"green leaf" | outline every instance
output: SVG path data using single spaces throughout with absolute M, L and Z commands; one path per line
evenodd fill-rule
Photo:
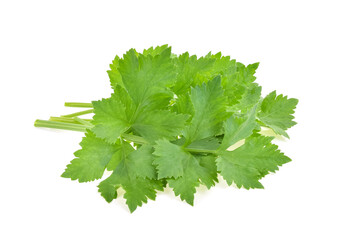
M 123 83 L 127 91 L 133 100 L 137 107 L 138 111 L 142 111 L 144 107 L 148 105 L 149 102 L 154 102 L 149 99 L 155 95 L 159 95 L 159 93 L 164 93 L 165 95 L 169 95 L 168 90 L 166 93 L 166 88 L 174 83 L 176 75 L 175 76 L 174 66 L 170 57 L 171 55 L 171 48 L 167 48 L 157 55 L 153 56 L 151 54 L 145 55 L 141 54 L 137 55 L 134 49 L 132 49 L 125 54 L 123 59 L 120 60 L 118 69 L 122 77 Z
M 158 173 L 158 178 L 168 178 L 172 177 L 177 178 L 183 175 L 184 171 L 184 166 L 187 159 L 190 158 L 190 154 L 184 151 L 183 148 L 175 144 L 170 143 L 168 140 L 158 140 L 155 146 L 155 150 L 153 154 L 156 156 L 154 163 L 156 166 Z
M 92 124 L 96 125 L 92 129 L 96 136 L 105 140 L 110 143 L 115 143 L 118 137 L 128 129 L 129 129 L 130 125 L 127 119 L 125 112 L 125 108 L 123 104 L 115 99 L 111 97 L 112 98 L 103 99 L 100 101 L 94 101 L 92 102 L 94 109 L 94 114 Z
M 195 141 L 190 144 L 186 147 L 186 149 L 195 150 L 193 149 L 198 149 L 203 151 L 204 150 L 217 150 L 220 146 L 220 141 L 218 138 L 214 137 L 209 137 L 207 138 Z
M 298 101 L 297 99 L 293 98 L 288 99 L 287 96 L 284 96 L 281 94 L 277 96 L 275 90 L 266 96 L 262 102 L 260 112 L 259 110 L 258 116 L 259 120 L 266 126 L 272 129 L 276 133 L 285 137 L 290 138 L 286 132 L 287 129 L 295 125 L 297 123 L 293 120 L 294 118 L 293 113 Z
M 273 138 L 261 136 L 257 134 L 247 139 L 244 145 L 232 151 L 220 151 L 219 156 L 216 161 L 217 163 L 217 169 L 230 186 L 234 182 L 238 187 L 242 186 L 247 189 L 252 188 L 264 188 L 258 180 L 270 172 L 274 172 L 278 170 L 278 167 L 291 160 L 278 150 L 276 145 L 272 144 L 271 142 Z
M 177 136 L 180 135 L 184 128 L 188 115 L 178 114 L 173 113 L 169 111 L 163 110 L 157 110 L 159 111 L 148 112 L 139 116 L 135 122 L 132 126 L 135 131 L 151 143 L 154 143 L 156 140 L 164 138 L 172 140 Z
M 240 110 L 240 112 L 245 113 L 248 111 L 255 105 L 260 101 L 261 95 L 261 87 L 257 85 L 259 84 L 253 83 L 248 86 L 241 98 L 237 104 L 228 109 L 228 111 L 232 110 L 232 111 L 236 112 Z
M 109 203 L 113 201 L 113 200 L 117 198 L 117 190 L 116 190 L 118 187 L 116 183 L 112 181 L 105 179 L 107 180 L 102 181 L 98 186 L 99 189 L 98 190 L 101 194 L 102 197 Z
M 116 146 L 108 143 L 103 140 L 96 137 L 91 131 L 87 131 L 86 135 L 82 140 L 80 144 L 82 149 L 75 152 L 74 154 L 76 158 L 68 165 L 65 171 L 61 176 L 66 178 L 70 178 L 74 180 L 78 179 L 79 182 L 84 182 L 96 180 L 101 178 L 107 165 L 111 160 L 113 155 L 117 150 Z
M 225 92 L 227 104 L 228 106 L 232 106 L 238 104 L 242 105 L 247 103 L 245 102 L 252 99 L 244 99 L 246 95 L 250 94 L 248 91 L 249 88 L 253 88 L 257 85 L 253 83 L 256 79 L 254 75 L 259 64 L 259 63 L 250 64 L 247 67 L 241 63 L 237 62 L 233 60 L 228 56 L 222 56 L 221 53 L 218 53 L 214 55 L 209 55 L 210 58 L 214 58 L 216 60 L 214 66 L 212 76 L 218 74 L 221 76 L 221 80 L 223 88 Z M 238 108 L 242 109 L 243 106 L 238 106 Z M 252 96 L 256 98 L 256 95 Z M 246 101 L 242 103 L 241 101 Z M 250 106 L 251 108 L 254 104 Z
M 138 206 L 142 206 L 142 203 L 147 203 L 147 199 L 155 200 L 156 194 L 156 190 L 162 190 L 157 183 L 153 180 L 146 179 L 140 178 L 130 178 L 123 173 L 112 173 L 110 177 L 103 181 L 98 185 L 99 191 L 104 198 L 107 202 L 111 202 L 116 197 L 115 193 L 117 188 L 122 187 L 125 191 L 124 198 L 126 199 L 126 203 L 128 206 L 131 212 L 135 211 Z
M 119 60 L 120 60 L 119 56 L 115 56 L 114 60 L 113 60 L 111 65 L 110 63 L 110 70 L 107 71 L 108 75 L 110 79 L 111 86 L 114 90 L 117 85 L 122 85 L 122 79 L 119 71 L 118 70 L 119 64 Z
M 216 157 L 211 155 L 199 155 L 195 156 L 198 161 L 201 168 L 198 168 L 198 174 L 200 178 L 202 184 L 203 184 L 209 189 L 213 186 L 214 186 L 216 182 L 218 182 L 217 168 L 216 163 Z
M 224 131 L 225 131 L 223 140 L 220 148 L 222 149 L 226 149 L 240 140 L 244 139 L 251 135 L 252 135 L 253 131 L 258 125 L 256 121 L 256 113 L 257 105 L 255 105 L 249 113 L 242 117 L 238 117 L 238 118 L 233 116 L 229 117 L 224 123 Z
M 194 194 L 196 193 L 196 189 L 200 184 L 195 169 L 196 165 L 194 161 L 188 161 L 186 166 L 185 173 L 183 176 L 176 179 L 169 179 L 168 182 L 169 186 L 174 190 L 175 196 L 179 196 L 180 194 L 180 199 L 187 202 L 189 204 L 193 206 L 194 202 Z
M 123 160 L 112 174 L 98 185 L 99 191 L 104 198 L 109 202 L 113 200 L 115 196 L 114 194 L 119 187 L 122 187 L 125 191 L 124 197 L 129 208 L 131 212 L 135 211 L 138 206 L 142 206 L 142 203 L 147 203 L 147 199 L 155 200 L 156 194 L 156 190 L 163 191 L 163 185 L 157 180 L 151 180 L 147 178 L 143 178 L 135 177 L 129 174 L 128 164 Z
M 232 158 L 230 158 L 227 154 L 226 156 L 222 155 L 217 159 L 217 164 L 218 170 L 226 181 L 228 185 L 230 185 L 234 182 L 238 188 L 243 187 L 246 189 L 255 188 L 264 188 L 262 184 L 259 182 L 260 176 L 260 175 L 259 171 L 255 168 L 242 164 L 241 162 L 239 163 Z
M 126 199 L 126 203 L 128 206 L 131 212 L 135 211 L 135 210 L 138 206 L 142 206 L 142 203 L 147 203 L 147 199 L 155 200 L 156 196 L 156 190 L 161 191 L 163 191 L 163 187 L 159 181 L 152 180 L 146 179 L 137 178 L 132 181 L 130 179 L 126 181 L 121 181 L 122 187 L 123 187 L 125 191 L 124 198 Z
M 147 198 L 154 200 L 156 195 L 156 190 L 163 190 L 163 184 L 158 180 L 153 180 L 148 178 L 155 178 L 156 176 L 155 168 L 152 164 L 153 160 L 152 152 L 153 150 L 151 146 L 145 145 L 135 151 L 130 144 L 122 141 L 119 165 L 114 170 L 110 177 L 103 181 L 98 185 L 99 191 L 104 198 L 109 202 L 116 198 L 116 190 L 121 186 L 125 191 L 124 197 L 127 201 L 126 202 L 131 212 L 133 212 L 137 207 L 142 205 L 142 203 L 147 203 Z
M 194 108 L 190 98 L 189 92 L 181 95 L 174 100 L 172 108 L 171 107 L 172 111 L 173 111 L 177 113 L 186 114 L 193 116 L 194 114 Z
M 210 188 L 217 181 L 216 176 L 216 167 L 213 173 L 213 163 L 214 159 L 207 156 L 200 156 L 196 157 L 188 152 L 181 146 L 172 143 L 167 140 L 159 140 L 155 146 L 155 150 L 153 154 L 156 156 L 154 162 L 158 171 L 158 178 L 171 178 L 167 180 L 169 185 L 173 190 L 176 196 L 180 195 L 181 199 L 193 206 L 194 194 L 196 191 L 196 187 L 200 186 L 200 181 L 208 187 Z M 201 165 L 199 163 L 203 161 L 206 162 Z
M 212 70 L 215 59 L 202 57 L 198 59 L 196 55 L 190 56 L 188 52 L 182 54 L 174 60 L 178 74 L 176 82 L 172 89 L 178 96 L 187 92 L 193 84 L 196 85 L 202 82 L 197 82 L 198 78 L 199 80 L 198 75 L 203 75 L 208 73 Z
M 193 206 L 194 200 L 194 195 L 196 192 L 196 188 L 202 183 L 209 188 L 214 185 L 217 180 L 217 175 L 215 167 L 213 173 L 213 162 L 215 158 L 211 156 L 201 156 L 195 157 L 194 155 L 190 154 L 188 158 L 183 161 L 184 166 L 183 171 L 183 175 L 179 177 L 174 179 L 175 178 L 168 179 L 168 184 L 173 190 L 176 196 L 180 195 L 181 200 L 185 201 L 189 204 Z M 205 161 L 205 165 L 200 165 L 201 161 Z
M 110 161 L 107 166 L 107 170 L 111 171 L 116 169 L 117 166 L 124 160 L 129 175 L 132 177 L 138 177 L 154 179 L 156 178 L 156 171 L 153 165 L 153 154 L 152 156 L 153 148 L 151 145 L 144 145 L 135 150 L 129 143 L 124 141 L 120 144 L 115 144 L 115 151 Z
M 217 77 L 205 84 L 206 83 L 191 89 L 191 99 L 194 109 L 194 115 L 192 119 L 191 124 L 185 129 L 184 135 L 188 141 L 190 143 L 196 140 L 198 140 L 213 136 L 220 132 L 222 124 L 226 117 L 226 110 L 225 99 L 223 91 L 221 87 L 220 77 Z
M 155 47 L 156 48 L 151 47 L 142 51 L 144 52 L 142 54 L 146 56 L 146 55 L 150 55 L 154 57 L 154 56 L 159 55 L 164 51 L 169 48 L 167 44 L 164 45 Z
M 129 175 L 133 177 L 139 177 L 143 178 L 156 179 L 156 170 L 154 166 L 153 167 L 153 162 L 154 158 L 152 154 L 154 148 L 150 145 L 143 145 L 135 151 L 131 152 L 128 156 L 126 160 L 126 165 L 128 169 Z
M 126 159 L 131 153 L 135 151 L 134 149 L 129 143 L 122 141 L 122 142 L 115 144 L 115 152 L 114 152 L 110 161 L 107 165 L 107 170 L 110 171 L 115 170 L 122 160 L 126 160 Z
M 129 123 L 132 118 L 136 110 L 136 106 L 133 101 L 132 99 L 127 92 L 122 86 L 118 85 L 117 85 L 114 90 L 114 92 L 111 96 L 115 101 L 120 102 L 121 102 L 125 110 L 126 118 L 129 121 Z

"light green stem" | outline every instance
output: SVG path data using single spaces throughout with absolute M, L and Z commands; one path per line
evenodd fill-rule
M 68 107 L 72 107 L 87 108 L 93 108 L 93 107 L 92 103 L 88 103 L 72 102 L 65 102 L 65 106 Z
M 94 125 L 84 119 L 78 118 L 79 117 L 74 117 L 74 120 L 79 123 L 92 128 Z
M 142 137 L 130 134 L 123 133 L 121 136 L 126 140 L 132 142 L 139 144 L 148 144 L 148 142 L 143 138 Z
M 204 149 L 187 148 L 186 146 L 185 150 L 193 153 L 207 153 L 216 154 L 217 152 L 216 150 Z
M 48 119 L 51 121 L 61 122 L 68 123 L 72 123 L 79 124 L 79 122 L 74 119 L 77 117 L 72 118 L 68 117 L 53 117 L 53 116 Z M 91 121 L 91 119 L 80 119 L 87 122 Z
M 77 124 L 79 123 L 75 121 L 74 118 L 62 117 L 51 117 L 50 116 L 49 121 L 59 122 L 68 123 L 72 123 Z
M 75 131 L 86 132 L 86 129 L 90 129 L 94 126 L 93 125 L 82 119 L 75 117 L 77 118 L 74 118 L 75 121 L 79 121 L 80 124 L 69 123 L 53 121 L 37 120 L 35 121 L 34 126 L 39 127 L 51 128 L 69 130 Z M 139 144 L 149 144 L 149 142 L 142 137 L 131 134 L 124 133 L 120 136 L 125 140 Z M 193 153 L 204 153 L 217 154 L 217 150 L 203 149 L 189 148 L 185 148 L 186 151 Z
M 75 131 L 86 132 L 87 127 L 81 124 L 77 124 L 60 122 L 52 121 L 40 120 L 36 120 L 34 124 L 35 127 L 41 127 L 59 129 Z
M 86 114 L 93 113 L 93 109 L 89 109 L 89 110 L 82 111 L 66 115 L 62 115 L 62 117 L 74 117 L 84 115 Z

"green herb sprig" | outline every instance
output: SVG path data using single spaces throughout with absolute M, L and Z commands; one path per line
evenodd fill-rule
M 171 48 L 166 45 L 147 49 L 140 54 L 133 48 L 121 57 L 116 56 L 111 65 L 108 73 L 113 91 L 111 97 L 89 103 L 64 103 L 68 107 L 89 108 L 86 110 L 59 117 L 52 117 L 47 121 L 37 119 L 34 126 L 86 132 L 80 144 L 81 149 L 74 153 L 75 157 L 67 167 L 62 177 L 85 182 L 101 179 L 105 170 L 113 172 L 98 185 L 99 191 L 108 203 L 117 197 L 117 190 L 121 188 L 125 190 L 124 197 L 131 213 L 149 199 L 155 200 L 157 192 L 162 190 L 168 185 L 184 201 L 193 205 L 196 188 L 200 185 L 205 185 L 209 190 L 218 180 L 218 173 L 225 179 L 228 185 L 233 184 L 240 188 L 264 188 L 260 181 L 268 173 L 277 171 L 278 167 L 292 160 L 281 152 L 272 141 L 274 137 L 263 136 L 261 129 L 266 127 L 277 136 L 288 137 L 286 130 L 296 124 L 292 115 L 299 100 L 281 95 L 277 95 L 275 91 L 263 98 L 261 96 L 261 88 L 255 81 L 255 72 L 259 64 L 255 63 L 246 66 L 219 53 L 207 55 L 199 58 L 186 52 L 178 56 L 171 53 Z M 93 118 L 85 119 L 79 116 L 94 112 Z

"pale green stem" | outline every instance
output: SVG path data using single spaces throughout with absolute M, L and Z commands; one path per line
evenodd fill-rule
M 75 116 L 74 118 L 66 117 L 53 117 L 53 116 L 48 119 L 51 121 L 61 122 L 68 123 L 78 123 L 76 124 L 80 123 L 75 120 Z M 87 122 L 92 121 L 91 119 L 80 119 Z
M 37 120 L 35 121 L 34 126 L 39 127 L 51 128 L 69 130 L 75 131 L 86 132 L 86 129 L 90 129 L 94 126 L 92 125 L 93 124 L 89 125 L 91 123 L 86 122 L 82 119 L 78 118 L 74 118 L 74 120 L 78 120 L 81 124 L 68 123 L 62 122 L 53 121 Z M 149 142 L 142 137 L 131 134 L 124 133 L 120 136 L 125 140 L 139 144 L 149 144 Z M 217 150 L 201 149 L 189 148 L 185 148 L 186 151 L 193 153 L 206 153 L 217 154 Z
M 93 107 L 92 103 L 88 103 L 72 102 L 65 102 L 65 106 L 68 107 L 72 107 L 87 108 L 93 108 Z
M 193 153 L 208 153 L 215 154 L 218 152 L 215 150 L 206 149 L 202 149 L 188 148 L 186 146 L 185 150 L 186 150 Z
M 60 122 L 52 121 L 40 120 L 36 120 L 34 124 L 35 127 L 41 127 L 59 129 L 76 131 L 85 132 L 87 127 L 81 124 L 77 124 Z
M 79 123 L 75 121 L 74 118 L 62 117 L 51 117 L 50 116 L 49 121 L 61 122 L 66 123 L 72 123 L 77 124 Z
M 93 127 L 94 125 L 84 119 L 78 118 L 79 117 L 74 117 L 74 120 L 79 123 L 89 127 Z
M 93 109 L 89 109 L 89 110 L 82 111 L 70 114 L 64 115 L 61 116 L 63 117 L 74 117 L 83 115 L 91 113 L 93 113 Z
M 142 137 L 130 134 L 123 133 L 121 136 L 126 140 L 132 142 L 139 144 L 148 144 L 148 142 L 143 138 Z

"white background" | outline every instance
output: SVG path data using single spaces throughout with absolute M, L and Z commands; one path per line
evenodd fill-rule
M 19 1 L 9 0 L 0 2 L 0 95 L 1 101 L 0 164 L 0 238 L 5 240 L 18 239 L 210 239 L 338 239 L 339 214 L 338 99 L 339 47 L 338 27 L 339 19 L 337 1 L 240 1 L 110 1 L 34 1 Z M 64 101 L 82 101 L 87 102 L 109 96 L 111 91 L 106 71 L 115 54 L 120 55 L 132 47 L 138 50 L 154 45 L 166 44 L 173 46 L 173 52 L 180 53 L 186 51 L 200 56 L 210 51 L 215 52 L 221 51 L 245 64 L 260 62 L 256 81 L 263 86 L 263 95 L 273 90 L 300 99 L 296 114 L 297 125 L 288 131 L 291 139 L 278 143 L 283 152 L 294 160 L 276 173 L 268 176 L 262 180 L 265 190 L 239 190 L 221 183 L 207 192 L 203 187 L 197 194 L 194 208 L 182 202 L 170 190 L 159 194 L 156 201 L 151 201 L 130 215 L 122 197 L 108 205 L 97 192 L 97 182 L 80 184 L 60 177 L 65 167 L 73 157 L 83 134 L 33 128 L 35 118 L 46 119 L 52 115 L 59 115 L 72 111 L 63 107 Z

